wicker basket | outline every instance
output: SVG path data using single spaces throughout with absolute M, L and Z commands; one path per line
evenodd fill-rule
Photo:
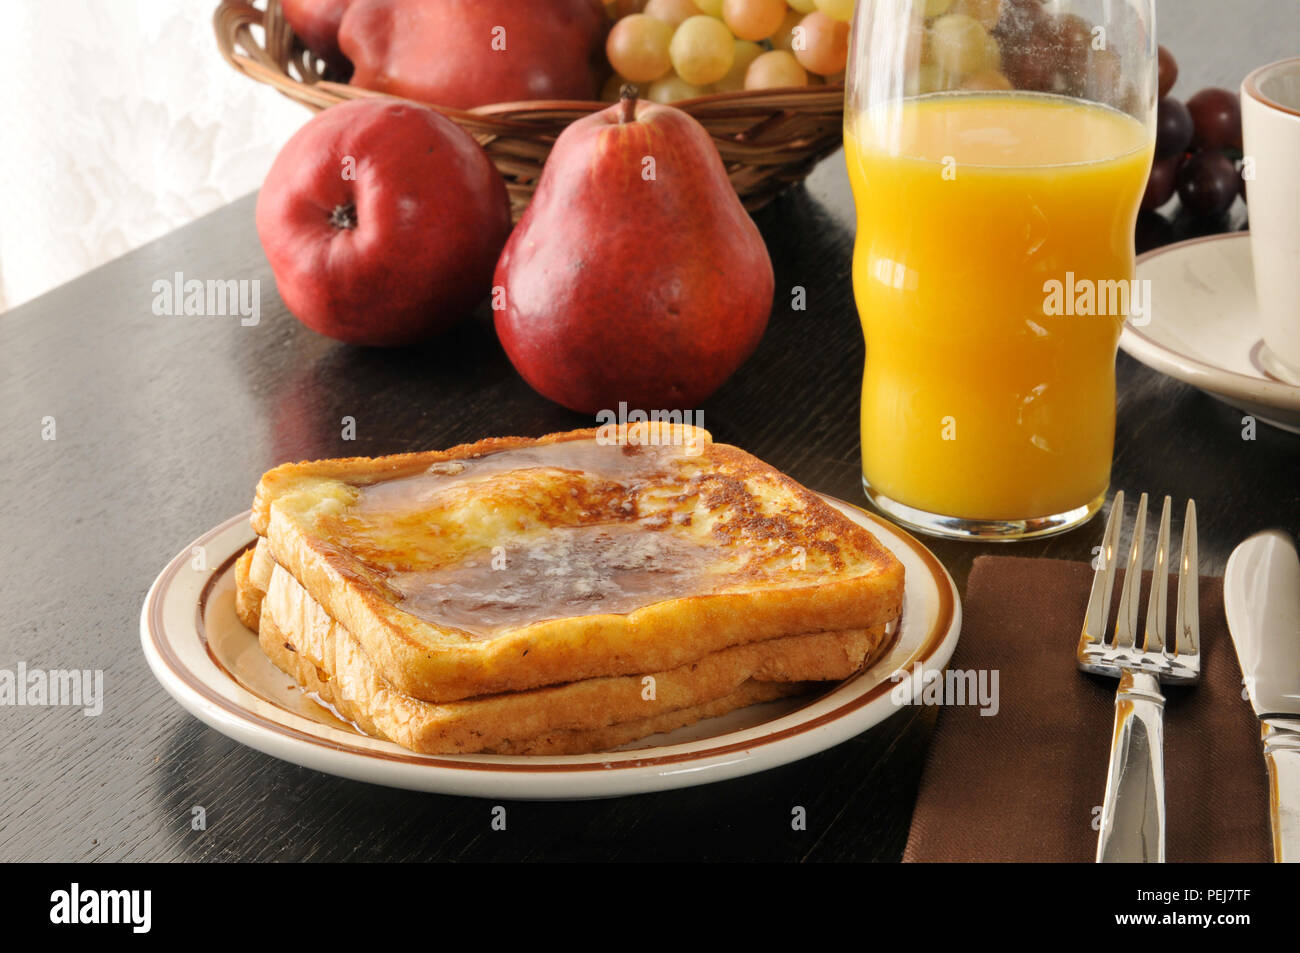
M 803 179 L 817 162 L 838 148 L 842 140 L 843 86 L 838 85 L 767 91 L 752 91 L 714 94 L 675 104 L 700 122 L 713 137 L 735 188 L 748 210 L 758 208 L 785 189 Z M 264 8 L 242 0 L 222 0 L 213 18 L 219 50 L 231 65 L 259 82 L 266 83 L 314 111 L 350 99 L 382 94 L 325 79 L 314 57 L 298 42 L 283 19 L 279 0 L 265 0 Z M 505 178 L 517 218 L 528 203 L 554 141 L 570 122 L 610 105 L 606 102 L 530 101 L 480 107 L 469 111 L 437 107 L 477 138 Z

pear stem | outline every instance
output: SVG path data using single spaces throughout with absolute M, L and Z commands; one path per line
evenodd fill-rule
M 620 103 L 621 107 L 620 118 L 621 125 L 635 121 L 635 108 L 637 99 L 638 89 L 634 84 L 623 84 L 620 89 Z

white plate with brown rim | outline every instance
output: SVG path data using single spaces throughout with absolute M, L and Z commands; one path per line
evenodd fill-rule
M 1282 378 L 1264 348 L 1256 302 L 1249 231 L 1194 238 L 1148 252 L 1138 258 L 1136 278 L 1151 281 L 1150 312 L 1145 326 L 1124 325 L 1119 347 L 1140 362 L 1283 430 L 1300 433 L 1300 387 Z
M 858 507 L 827 497 L 828 502 L 870 531 L 905 565 L 906 578 L 903 613 L 889 651 L 877 664 L 819 695 L 757 705 L 598 754 L 558 756 L 425 755 L 367 736 L 307 695 L 263 655 L 256 636 L 240 623 L 234 611 L 234 561 L 256 541 L 245 514 L 231 518 L 194 541 L 170 562 L 150 588 L 141 613 L 141 643 L 150 666 L 163 687 L 188 711 L 216 730 L 269 755 L 334 775 L 389 786 L 444 794 L 511 799 L 577 799 L 621 796 L 703 784 L 748 775 L 819 753 L 877 724 L 910 702 L 915 678 L 893 679 L 894 673 L 943 669 L 953 653 L 960 629 L 961 607 L 953 580 L 934 556 L 912 536 Z

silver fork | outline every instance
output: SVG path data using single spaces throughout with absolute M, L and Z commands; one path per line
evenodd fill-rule
M 1119 678 L 1109 770 L 1100 824 L 1097 862 L 1165 862 L 1165 813 L 1161 684 L 1195 684 L 1200 678 L 1196 520 L 1195 501 L 1188 500 L 1183 530 L 1173 638 L 1165 640 L 1171 499 L 1164 498 L 1142 647 L 1135 646 L 1148 494 L 1141 494 L 1112 641 L 1105 641 L 1124 506 L 1123 492 L 1117 492 L 1109 516 L 1076 656 L 1079 669 Z

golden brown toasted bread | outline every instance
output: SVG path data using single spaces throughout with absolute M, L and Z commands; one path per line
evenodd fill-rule
M 318 694 L 366 732 L 424 753 L 525 752 L 528 739 L 555 739 L 536 747 L 569 753 L 601 749 L 583 746 L 614 735 L 594 734 L 622 724 L 618 738 L 635 740 L 634 726 L 644 724 L 647 733 L 664 730 L 662 717 L 672 712 L 699 709 L 724 697 L 742 703 L 792 693 L 793 688 L 770 694 L 754 687 L 763 684 L 797 685 L 803 691 L 811 683 L 846 678 L 874 659 L 889 641 L 883 625 L 870 630 L 791 636 L 728 648 L 672 670 L 642 675 L 603 677 L 566 684 L 438 704 L 412 699 L 385 681 L 354 637 L 322 608 L 283 568 L 276 566 L 260 604 L 259 639 L 266 654 L 303 687 Z M 692 718 L 677 718 L 672 726 L 691 723 Z M 240 589 L 253 587 L 246 572 Z
M 903 583 L 903 567 L 869 532 L 787 477 L 738 448 L 713 443 L 703 429 L 662 425 L 636 443 L 605 442 L 595 429 L 534 439 L 506 438 L 427 453 L 285 465 L 268 472 L 259 483 L 252 522 L 274 558 L 358 642 L 384 681 L 402 695 L 438 703 L 591 679 L 671 670 L 731 647 L 797 634 L 878 628 L 899 616 Z
M 264 539 L 259 539 L 257 545 L 239 556 L 234 567 L 236 589 L 235 594 L 236 615 L 245 627 L 256 632 L 259 626 L 262 600 L 269 585 L 274 564 L 269 555 L 269 550 Z
M 532 738 L 499 738 L 491 745 L 475 749 L 475 753 L 506 755 L 571 755 L 604 751 L 756 704 L 812 691 L 819 683 L 790 683 L 749 681 L 728 695 L 690 707 L 665 712 L 652 716 L 590 729 L 549 731 Z M 269 658 L 308 692 L 314 694 L 368 734 L 377 737 L 386 737 L 360 707 L 341 696 L 338 686 L 328 675 L 269 635 L 264 647 Z M 447 754 L 451 751 L 424 750 L 425 754 Z

